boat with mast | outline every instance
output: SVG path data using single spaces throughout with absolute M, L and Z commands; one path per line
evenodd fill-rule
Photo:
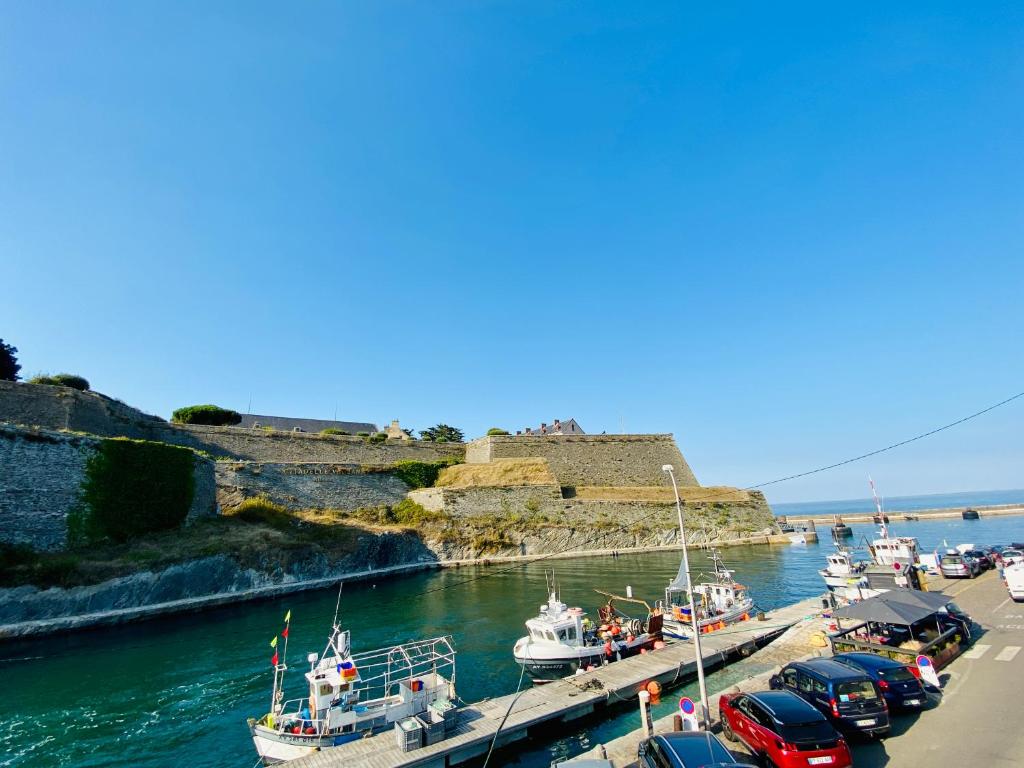
M 693 586 L 694 600 L 698 602 L 697 609 L 698 629 L 702 632 L 710 632 L 749 618 L 755 607 L 753 599 L 748 596 L 746 587 L 733 579 L 733 571 L 725 567 L 724 562 L 716 549 L 710 555 L 714 570 L 712 579 Z M 665 613 L 664 632 L 669 637 L 688 639 L 693 635 L 691 612 L 692 608 L 687 597 L 687 586 L 684 566 L 681 562 L 679 572 L 666 588 L 664 602 L 659 604 Z
M 873 481 L 869 475 L 869 481 L 876 509 L 875 518 L 879 525 L 879 535 L 867 546 L 876 564 L 884 566 L 893 566 L 898 563 L 902 570 L 920 564 L 919 547 L 917 539 L 913 537 L 901 536 L 889 536 L 888 517 L 884 513 Z
M 339 626 L 336 614 L 326 647 L 322 654 L 310 653 L 306 658 L 311 667 L 304 675 L 308 685 L 308 696 L 283 702 L 284 675 L 286 671 L 287 639 L 290 617 L 289 610 L 284 633 L 286 654 L 279 660 L 274 641 L 272 701 L 270 711 L 259 719 L 249 718 L 248 723 L 255 746 L 263 765 L 277 764 L 359 739 L 368 734 L 393 727 L 396 722 L 432 711 L 430 716 L 447 722 L 455 716 L 455 652 L 450 635 L 358 653 L 352 653 L 350 633 Z
M 608 600 L 599 610 L 600 624 L 595 624 L 580 607 L 569 607 L 561 601 L 558 587 L 553 574 L 547 574 L 548 603 L 540 606 L 539 614 L 525 622 L 528 634 L 517 641 L 513 650 L 514 658 L 536 684 L 549 682 L 653 649 L 662 641 L 662 614 L 643 601 L 630 596 L 624 597 L 596 590 Z M 646 619 L 631 618 L 615 608 L 615 601 L 635 602 L 644 606 L 647 613 Z

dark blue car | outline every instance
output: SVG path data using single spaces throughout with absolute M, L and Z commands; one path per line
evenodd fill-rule
M 927 696 L 920 681 L 905 664 L 875 654 L 851 652 L 838 654 L 832 658 L 837 661 L 869 675 L 878 685 L 886 702 L 890 707 L 905 709 L 922 709 L 927 703 Z

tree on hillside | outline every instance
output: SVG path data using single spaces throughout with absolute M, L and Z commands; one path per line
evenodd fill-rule
M 22 367 L 18 363 L 16 358 L 17 348 L 5 343 L 0 338 L 0 380 L 15 381 L 19 379 L 18 373 Z
M 462 442 L 464 438 L 464 434 L 462 430 L 445 424 L 440 424 L 420 431 L 420 438 L 427 441 L 444 442 Z

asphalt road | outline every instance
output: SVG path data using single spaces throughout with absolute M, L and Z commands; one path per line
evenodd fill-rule
M 883 741 L 852 744 L 856 768 L 930 766 L 978 766 L 982 768 L 1020 767 L 1024 765 L 1024 648 L 1024 604 L 1010 601 L 1006 588 L 994 571 L 973 580 L 942 580 L 941 587 L 984 628 L 969 649 L 939 673 L 943 688 L 926 711 L 915 714 L 894 713 L 892 734 Z M 941 585 L 931 581 L 932 589 Z

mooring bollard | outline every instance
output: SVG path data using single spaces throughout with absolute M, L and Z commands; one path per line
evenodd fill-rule
M 640 709 L 643 729 L 645 738 L 650 737 L 653 733 L 653 724 L 649 705 L 650 695 L 645 689 L 639 692 Z

